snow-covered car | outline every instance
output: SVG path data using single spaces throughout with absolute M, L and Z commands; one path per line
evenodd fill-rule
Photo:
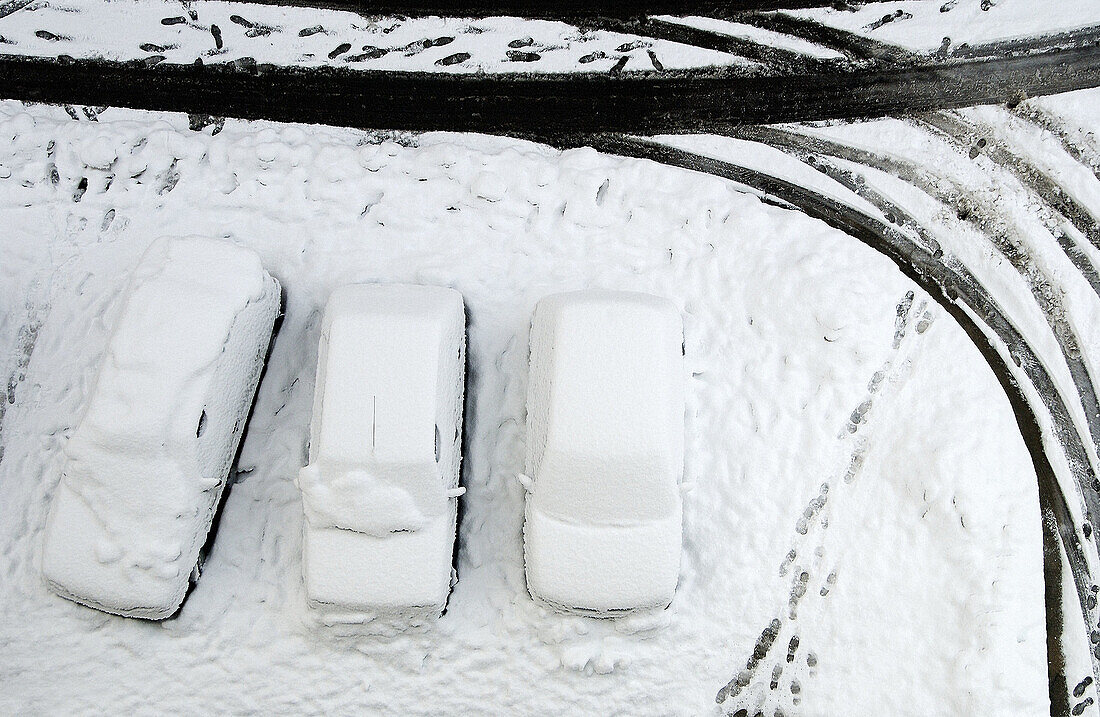
M 679 486 L 683 474 L 685 391 L 683 371 L 683 332 L 681 315 L 670 301 L 645 294 L 591 290 L 547 296 L 536 307 L 531 327 L 529 387 L 527 409 L 526 499 L 524 545 L 527 585 L 533 598 L 555 609 L 597 616 L 612 616 L 635 610 L 668 607 L 674 595 L 678 578 L 682 537 L 682 503 Z
M 322 321 L 308 463 L 298 474 L 305 514 L 303 572 L 308 603 L 328 615 L 398 618 L 439 615 L 445 607 L 454 575 L 452 564 L 459 482 L 465 362 L 465 316 L 462 295 L 451 289 L 431 286 L 362 284 L 341 287 L 331 295 Z
M 155 619 L 171 616 L 182 603 L 221 498 L 255 394 L 280 309 L 281 287 L 263 268 L 256 253 L 223 241 L 200 238 L 159 239 L 148 248 L 132 275 L 84 414 L 64 449 L 65 464 L 46 524 L 42 568 L 46 583 L 60 595 L 92 607 L 125 616 Z

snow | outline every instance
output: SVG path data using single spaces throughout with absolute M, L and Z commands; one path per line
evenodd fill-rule
M 538 302 L 531 327 L 531 359 L 527 411 L 527 468 L 529 479 L 524 528 L 526 578 L 532 596 L 562 610 L 577 609 L 603 616 L 630 610 L 666 607 L 674 596 L 680 560 L 682 508 L 679 493 L 684 461 L 684 420 L 683 325 L 678 309 L 666 299 L 638 293 L 590 290 L 553 295 Z
M 1037 105 L 1047 110 L 1063 116 L 1068 120 L 1072 120 L 1083 134 L 1095 136 L 1100 125 L 1100 103 L 1098 99 L 1099 90 L 1094 88 L 1060 94 L 1053 96 L 1029 99 L 1023 104 L 1028 105 Z
M 805 164 L 782 150 L 762 144 L 725 136 L 713 135 L 682 134 L 678 135 L 662 135 L 653 138 L 663 144 L 717 160 L 732 162 L 744 167 L 786 180 L 863 212 L 869 216 L 881 217 L 882 213 L 873 204 L 819 172 L 808 172 Z
M 461 294 L 451 289 L 431 286 L 358 284 L 336 288 L 325 309 L 320 342 L 308 465 L 298 474 L 306 520 L 303 563 L 307 596 L 312 606 L 382 613 L 420 607 L 435 615 L 443 609 L 450 588 L 452 551 L 456 526 L 456 490 L 459 480 L 465 353 L 465 319 Z
M 1063 150 L 1057 139 L 1047 130 L 1012 114 L 1006 108 L 985 106 L 959 110 L 958 114 L 976 124 L 982 132 L 988 133 L 988 141 L 999 141 L 1017 156 L 1024 157 L 1048 176 L 1057 178 L 1058 185 L 1065 196 L 1094 211 L 1100 211 L 1100 184 L 1085 162 L 1077 161 Z M 1058 229 L 1072 235 L 1077 246 L 1094 266 L 1100 266 L 1100 247 L 1094 245 L 1071 225 L 1064 222 Z M 1082 122 L 1084 127 L 1098 124 L 1094 122 Z M 1054 223 L 1048 219 L 1048 224 Z
M 251 63 L 370 70 L 423 71 L 458 74 L 532 72 L 607 72 L 622 58 L 628 58 L 624 71 L 656 70 L 650 51 L 665 70 L 723 66 L 752 72 L 759 64 L 735 55 L 623 33 L 577 28 L 565 22 L 504 17 L 468 18 L 363 16 L 357 13 L 317 8 L 215 0 L 189 0 L 185 5 L 173 0 L 65 0 L 35 0 L 0 20 L 0 50 L 15 56 L 95 58 L 187 65 L 198 59 L 210 64 Z M 1092 0 L 1069 0 L 1045 5 L 1042 13 L 1035 13 L 1032 0 L 907 0 L 796 11 L 792 14 L 918 52 L 955 48 L 1031 36 L 1071 31 L 1100 23 L 1100 11 Z M 823 59 L 841 57 L 837 52 L 804 40 L 740 23 L 709 18 L 660 16 L 662 20 L 710 30 Z
M 330 625 L 356 624 L 393 618 L 402 623 L 415 623 L 439 615 L 444 608 L 451 585 L 452 544 L 455 538 L 455 514 L 454 509 L 406 532 L 400 532 L 384 538 L 352 531 L 306 525 L 302 557 L 307 597 L 312 607 L 322 610 L 321 621 Z
M 1100 129 L 1100 102 L 1096 88 L 1067 93 L 1047 98 L 1032 98 L 1020 104 L 1017 109 L 1018 113 L 1035 121 L 1063 140 L 1068 140 L 1075 149 L 1076 159 L 1095 175 L 1100 174 L 1100 143 L 1096 140 Z
M 259 378 L 280 301 L 279 284 L 264 272 L 256 253 L 227 243 L 199 238 L 160 240 L 150 246 L 132 277 L 84 415 L 65 448 L 66 463 L 46 527 L 42 571 L 51 588 L 63 596 L 109 612 L 136 617 L 164 618 L 179 607 L 213 518 Z
M 833 60 L 844 59 L 844 55 L 837 51 L 794 36 L 727 20 L 697 16 L 688 16 L 680 17 L 663 15 L 656 18 L 667 22 L 710 31 L 723 35 L 746 39 L 768 47 L 786 50 L 818 59 Z
M 1006 40 L 1056 34 L 1100 24 L 1100 7 L 1091 0 L 1067 0 L 1043 3 L 1041 12 L 1036 12 L 1036 3 L 1031 0 L 943 0 L 930 2 L 926 0 L 904 0 L 899 2 L 877 2 L 844 9 L 820 8 L 801 10 L 789 14 L 818 21 L 831 26 L 912 50 L 925 52 L 938 50 L 946 39 L 951 49 L 967 43 L 972 46 Z
M 910 121 L 886 119 L 857 124 L 824 126 L 805 130 L 809 133 L 830 137 L 906 163 L 888 173 L 844 165 L 863 174 L 933 229 L 945 252 L 959 258 L 1000 303 L 1007 316 L 1028 339 L 1068 401 L 1068 408 L 1082 435 L 1088 435 L 1087 418 L 1055 333 L 1048 327 L 1055 326 L 1067 345 L 1093 346 L 1100 342 L 1100 311 L 1094 290 L 1058 244 L 1055 233 L 1063 222 L 1053 221 L 1030 193 L 1004 169 L 996 166 L 981 153 L 972 158 L 968 151 L 953 146 Z M 931 186 L 931 192 L 947 200 L 949 208 L 904 181 L 912 170 Z M 1085 350 L 1079 357 L 1092 371 L 1097 358 Z M 1095 450 L 1086 440 L 1086 449 L 1096 466 Z M 1072 496 L 1077 489 L 1067 480 L 1066 493 Z M 1053 451 L 1055 463 L 1065 459 L 1060 451 Z M 977 116 L 973 109 L 965 112 Z
M 424 71 L 455 74 L 584 71 L 606 73 L 623 57 L 629 58 L 625 70 L 655 70 L 648 51 L 652 51 L 666 69 L 715 66 L 753 67 L 755 63 L 726 53 L 608 31 L 582 31 L 565 22 L 498 17 L 476 19 L 432 17 L 413 18 L 365 17 L 357 13 L 305 7 L 211 0 L 192 0 L 185 7 L 174 0 L 68 0 L 64 3 L 36 0 L 22 10 L 0 19 L 0 52 L 17 56 L 49 57 L 64 54 L 77 58 L 100 58 L 123 61 L 132 60 L 187 65 L 199 59 L 208 64 L 230 64 L 250 58 L 254 63 L 367 70 Z
M 299 475 L 299 486 L 302 490 L 306 517 L 311 526 L 337 528 L 379 537 L 401 530 L 419 530 L 429 520 L 418 503 L 429 499 L 427 482 L 434 478 L 430 467 L 379 464 L 371 465 L 371 471 L 356 469 L 354 464 L 320 466 L 313 464 L 304 467 Z M 357 423 L 369 433 L 369 427 L 362 418 Z M 361 435 L 360 439 L 369 442 L 369 438 Z
M 399 713 L 604 714 L 663 715 L 783 709 L 785 714 L 1040 714 L 1048 711 L 1039 521 L 1034 472 L 1006 398 L 967 335 L 934 304 L 931 325 L 893 350 L 897 304 L 914 290 L 914 313 L 923 297 L 889 261 L 851 238 L 715 178 L 584 150 L 561 152 L 519 140 L 452 134 L 396 135 L 228 120 L 219 134 L 188 131 L 186 117 L 106 109 L 95 122 L 71 120 L 62 109 L 5 102 L 0 104 L 0 256 L 0 366 L 14 382 L 0 432 L 0 711 L 41 713 L 124 711 Z M 120 308 L 118 294 L 151 237 L 164 234 L 225 237 L 253 249 L 286 289 L 287 306 L 203 575 L 175 617 L 158 623 L 117 618 L 54 598 L 44 586 L 39 566 L 46 515 L 58 486 L 64 455 Z M 346 638 L 318 629 L 306 599 L 301 562 L 304 511 L 295 479 L 306 458 L 323 309 L 334 288 L 363 281 L 450 285 L 466 298 L 469 357 L 457 582 L 443 617 L 401 632 Z M 697 485 L 683 500 L 683 553 L 676 596 L 669 610 L 611 620 L 557 614 L 530 600 L 523 573 L 524 490 L 514 477 L 524 470 L 529 323 L 536 302 L 552 293 L 595 287 L 667 296 L 683 315 L 686 345 L 685 482 Z M 775 620 L 773 644 L 741 693 L 716 706 L 715 695 L 740 673 Z M 848 423 L 888 361 L 891 367 L 866 425 L 850 435 Z M 88 164 L 114 152 L 116 160 L 107 171 Z M 845 482 L 857 448 L 862 468 Z M 789 600 L 803 590 L 793 618 Z
M 313 7 L 214 0 L 68 0 L 34 0 L 0 20 L 0 51 L 11 56 L 94 58 L 154 65 L 227 64 L 247 68 L 275 65 L 357 71 L 417 71 L 460 75 L 570 72 L 605 73 L 615 68 L 627 72 L 719 67 L 752 74 L 762 65 L 734 54 L 625 33 L 579 28 L 566 22 L 505 17 L 467 18 L 377 16 Z M 1040 14 L 1031 0 L 901 0 L 798 10 L 790 14 L 917 52 L 954 51 L 962 47 L 1084 29 L 1100 24 L 1100 10 L 1093 0 L 1070 0 L 1046 4 Z M 821 59 L 837 59 L 842 53 L 806 40 L 734 21 L 700 17 L 657 16 L 664 21 L 708 30 Z

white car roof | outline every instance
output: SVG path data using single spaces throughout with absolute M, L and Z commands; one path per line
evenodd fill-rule
M 223 241 L 195 237 L 158 240 L 149 247 L 131 278 L 125 305 L 116 323 L 80 430 L 97 434 L 101 440 L 109 436 L 122 436 L 128 446 L 148 440 L 150 447 L 194 437 L 195 423 L 214 366 L 220 358 L 230 328 L 243 308 L 265 294 L 267 276 L 256 253 Z
M 665 299 L 631 292 L 585 291 L 549 296 L 538 303 L 532 325 L 531 344 L 531 370 L 528 407 L 528 471 L 538 484 L 553 481 L 556 491 L 569 490 L 596 496 L 603 485 L 610 490 L 629 482 L 644 488 L 676 483 L 683 471 L 683 399 L 682 321 L 677 308 Z
M 396 285 L 349 285 L 336 290 L 328 303 L 322 329 L 328 341 L 327 356 L 320 367 L 317 389 L 321 397 L 312 448 L 318 459 L 378 464 L 435 463 L 437 421 L 452 403 L 441 367 L 464 332 L 464 310 L 460 293 L 444 287 Z M 440 436 L 440 440 L 451 440 L 451 436 Z

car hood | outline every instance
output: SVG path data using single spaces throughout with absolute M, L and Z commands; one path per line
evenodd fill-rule
M 682 518 L 680 508 L 664 518 L 627 525 L 598 525 L 567 522 L 544 512 L 528 501 L 524 528 L 526 575 L 531 596 L 556 608 L 609 616 L 630 610 L 666 607 L 672 600 L 678 578 L 682 537 Z
M 451 500 L 452 509 L 435 517 L 418 530 L 397 532 L 379 536 L 331 527 L 314 527 L 307 522 L 304 534 L 304 574 L 309 602 L 314 608 L 343 611 L 362 611 L 378 615 L 399 615 L 413 608 L 422 608 L 438 613 L 444 607 L 450 587 L 456 513 Z

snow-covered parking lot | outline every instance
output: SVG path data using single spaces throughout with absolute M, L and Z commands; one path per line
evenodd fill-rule
M 637 160 L 475 135 L 381 135 L 349 130 L 227 121 L 221 133 L 190 131 L 185 116 L 106 110 L 94 121 L 73 121 L 62 109 L 3 102 L 0 107 L 0 373 L 8 383 L 0 432 L 0 711 L 7 713 L 313 712 L 399 714 L 549 714 L 704 714 L 717 710 L 796 714 L 1042 714 L 1047 708 L 1043 585 L 1035 476 L 1007 400 L 980 355 L 957 325 L 882 256 L 840 232 L 714 178 Z M 63 447 L 83 408 L 129 273 L 155 237 L 194 234 L 222 237 L 254 249 L 286 291 L 286 309 L 204 575 L 176 617 L 157 624 L 105 615 L 58 598 L 46 589 L 39 566 L 45 517 L 59 481 Z M 469 357 L 457 582 L 443 618 L 410 631 L 348 636 L 318 628 L 307 607 L 301 573 L 302 502 L 293 480 L 305 463 L 321 312 L 330 292 L 341 284 L 375 281 L 448 285 L 462 292 L 468 311 Z M 607 621 L 553 613 L 532 602 L 524 581 L 522 520 L 529 319 L 544 294 L 590 287 L 648 292 L 670 298 L 684 315 L 688 369 L 684 549 L 676 596 L 667 612 Z

